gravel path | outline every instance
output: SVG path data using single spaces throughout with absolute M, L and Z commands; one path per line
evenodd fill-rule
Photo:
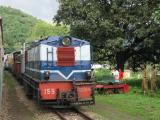
M 7 101 L 6 102 L 7 98 L 6 93 L 8 93 L 6 88 L 4 85 L 3 90 L 4 90 L 3 93 L 3 98 L 2 105 L 3 105 L 1 110 L 0 111 L 0 120 L 11 120 L 11 117 L 8 113 L 8 111 L 9 105 Z

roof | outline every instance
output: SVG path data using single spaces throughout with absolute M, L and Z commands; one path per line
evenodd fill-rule
M 60 46 L 60 41 L 65 37 L 57 36 L 56 37 L 50 36 L 52 37 L 48 37 L 40 40 L 37 40 L 32 43 L 31 47 L 36 46 L 42 44 L 44 44 L 54 46 Z M 91 43 L 85 40 L 82 40 L 77 38 L 71 37 L 72 41 L 72 45 L 70 46 L 77 46 L 84 45 L 88 45 Z

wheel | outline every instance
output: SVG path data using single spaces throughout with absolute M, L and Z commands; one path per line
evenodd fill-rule
M 26 96 L 30 99 L 34 98 L 33 97 L 33 89 L 26 83 L 24 84 L 25 92 Z
M 36 92 L 36 100 L 39 106 L 43 106 L 42 105 L 40 98 L 40 91 L 38 89 Z
M 20 85 L 23 85 L 23 79 L 20 78 L 19 81 Z
M 113 94 L 113 92 L 114 94 L 113 89 L 106 89 L 106 93 L 109 94 Z
M 101 89 L 97 89 L 98 94 L 102 94 L 101 95 L 105 94 L 105 92 L 103 88 L 99 88 Z
M 120 94 L 124 93 L 123 88 L 119 88 L 118 91 L 119 95 Z
M 114 88 L 114 93 L 117 93 L 115 94 L 119 93 L 119 89 L 118 88 Z

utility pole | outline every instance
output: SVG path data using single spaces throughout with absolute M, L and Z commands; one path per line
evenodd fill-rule
M 3 80 L 3 54 L 4 56 L 3 51 L 3 32 L 2 23 L 2 19 L 0 16 L 0 110 L 2 110 L 2 94 Z

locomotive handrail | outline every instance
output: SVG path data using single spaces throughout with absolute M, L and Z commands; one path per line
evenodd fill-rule
M 3 58 L 3 53 L 4 55 L 3 51 L 4 53 L 3 48 L 3 32 L 2 23 L 2 19 L 0 16 L 0 110 L 2 106 L 2 89 L 3 85 L 2 87 L 3 81 L 3 59 L 2 61 Z

